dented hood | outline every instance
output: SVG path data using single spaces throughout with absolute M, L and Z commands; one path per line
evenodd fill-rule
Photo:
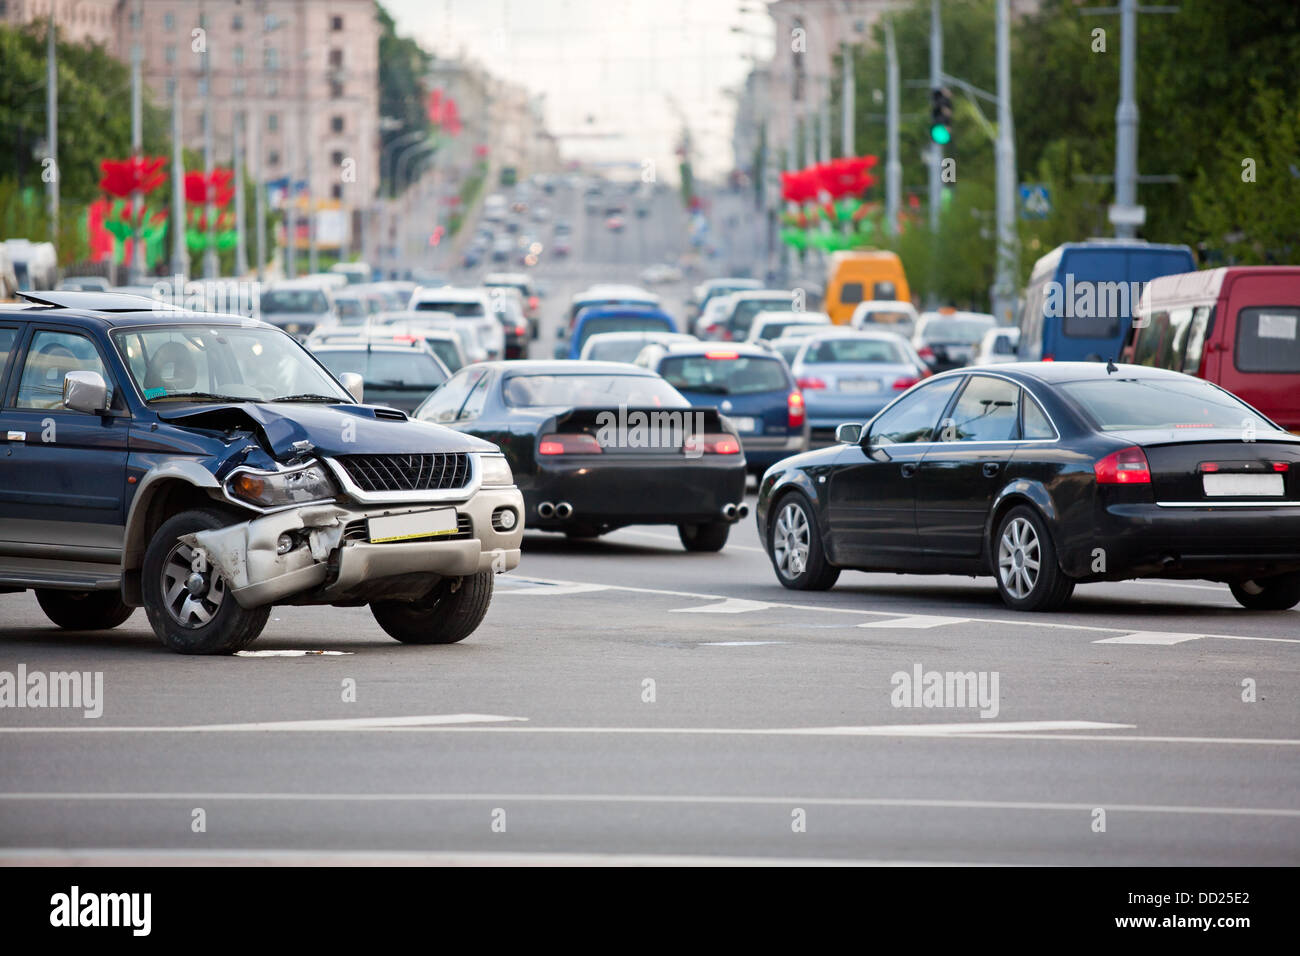
M 282 462 L 297 457 L 306 449 L 302 442 L 311 444 L 310 454 L 330 457 L 346 454 L 409 454 L 447 452 L 492 452 L 498 449 L 490 443 L 436 424 L 411 420 L 392 410 L 357 404 L 275 404 L 243 402 L 214 404 L 190 404 L 158 409 L 158 417 L 177 426 L 222 431 L 252 431 L 270 454 Z

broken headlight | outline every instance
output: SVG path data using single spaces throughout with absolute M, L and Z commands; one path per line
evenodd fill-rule
M 253 470 L 245 470 L 232 475 L 226 482 L 227 493 L 233 498 L 261 508 L 275 508 L 330 499 L 338 495 L 338 488 L 322 464 L 313 464 L 307 467 L 283 472 L 268 472 Z

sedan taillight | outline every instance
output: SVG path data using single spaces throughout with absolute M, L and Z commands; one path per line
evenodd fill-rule
M 1094 473 L 1099 484 L 1151 484 L 1151 477 L 1148 461 L 1142 449 L 1136 445 L 1112 453 L 1094 463 Z
M 683 447 L 686 452 L 701 451 L 706 454 L 720 454 L 727 455 L 740 453 L 740 444 L 737 438 L 731 435 L 723 433 L 712 433 L 699 436 L 688 436 L 685 440 Z
M 789 393 L 787 398 L 788 428 L 801 428 L 805 421 L 805 402 L 801 392 L 796 390 Z
M 921 380 L 914 376 L 901 377 L 894 381 L 892 388 L 895 390 L 902 391 L 910 388 Z
M 603 453 L 603 449 L 594 436 L 584 433 L 575 433 L 571 434 L 549 434 L 542 437 L 538 450 L 539 455 L 548 456 L 572 454 L 596 454 Z
M 825 389 L 827 387 L 825 381 L 817 377 L 805 376 L 797 379 L 797 384 L 800 389 L 809 390 Z

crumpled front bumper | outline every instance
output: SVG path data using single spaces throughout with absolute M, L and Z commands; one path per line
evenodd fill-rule
M 400 576 L 426 574 L 432 578 L 465 576 L 489 570 L 501 573 L 518 567 L 524 522 L 524 499 L 516 487 L 482 489 L 466 502 L 354 507 L 332 503 L 306 506 L 263 515 L 227 527 L 185 535 L 180 540 L 205 552 L 209 563 L 221 573 L 229 592 L 242 607 L 249 608 L 305 597 L 311 591 L 310 602 L 330 603 L 332 599 L 364 600 L 368 589 L 377 597 L 392 596 L 383 582 Z M 463 521 L 468 516 L 472 533 L 400 542 L 372 543 L 367 539 L 366 518 L 400 514 L 453 506 Z M 518 519 L 510 532 L 499 532 L 492 528 L 492 514 L 500 507 L 513 507 Z M 277 554 L 278 538 L 288 532 L 302 542 L 287 553 Z

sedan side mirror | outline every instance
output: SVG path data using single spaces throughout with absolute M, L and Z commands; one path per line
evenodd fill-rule
M 353 372 L 345 372 L 340 375 L 340 382 L 344 387 L 352 396 L 356 402 L 363 403 L 364 387 L 364 383 L 363 378 L 360 374 Z
M 836 441 L 845 444 L 859 444 L 863 436 L 863 425 L 858 423 L 843 423 L 838 425 L 835 434 Z
M 107 385 L 102 375 L 98 371 L 75 370 L 65 373 L 62 388 L 62 405 L 69 410 L 90 414 L 102 414 L 107 411 Z

